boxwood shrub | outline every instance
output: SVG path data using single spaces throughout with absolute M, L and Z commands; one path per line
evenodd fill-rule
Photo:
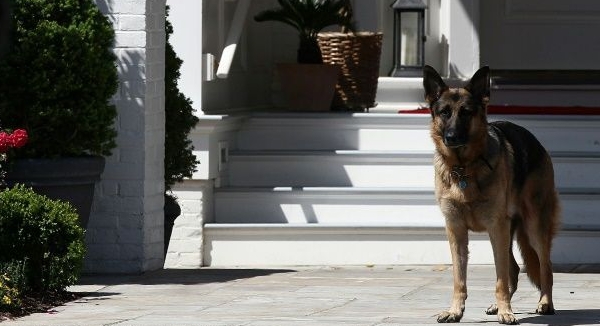
M 85 250 L 83 229 L 79 225 L 78 216 L 74 208 L 66 202 L 53 200 L 38 194 L 32 190 L 21 185 L 0 192 L 0 265 L 6 274 L 16 275 L 22 279 L 18 283 L 19 291 L 24 292 L 63 291 L 66 287 L 76 283 L 83 264 Z M 6 266 L 12 267 L 7 274 Z
M 10 42 L 6 54 L 0 58 L 0 118 L 3 128 L 14 129 L 23 128 L 28 131 L 30 138 L 29 145 L 15 155 L 22 157 L 41 157 L 50 158 L 64 156 L 97 155 L 108 155 L 115 144 L 116 132 L 113 125 L 116 117 L 116 107 L 109 102 L 117 90 L 118 78 L 113 50 L 114 34 L 112 25 L 92 0 L 1 0 L 12 2 L 12 21 Z

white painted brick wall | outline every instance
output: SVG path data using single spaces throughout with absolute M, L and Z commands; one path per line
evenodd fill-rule
M 141 31 L 145 30 L 146 24 L 146 17 L 142 15 L 136 15 L 120 14 L 118 18 L 116 26 L 117 26 L 118 30 L 123 31 Z
M 187 180 L 174 186 L 173 192 L 176 197 L 178 202 L 181 207 L 182 213 L 175 221 L 165 262 L 165 268 L 198 268 L 202 267 L 203 238 L 203 227 L 206 218 L 210 218 L 213 214 L 212 209 L 213 194 L 214 182 L 211 180 L 207 181 L 197 180 Z
M 165 0 L 95 0 L 102 12 L 107 15 L 113 24 L 116 34 L 114 47 L 120 79 L 119 89 L 113 98 L 118 110 L 116 128 L 118 133 L 117 146 L 107 161 L 101 182 L 97 187 L 95 200 L 86 238 L 88 249 L 85 265 L 86 272 L 101 273 L 137 273 L 161 268 L 163 264 L 163 200 L 164 186 L 163 179 L 164 137 L 164 32 Z

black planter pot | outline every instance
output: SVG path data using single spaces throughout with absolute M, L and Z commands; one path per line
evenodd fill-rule
M 19 183 L 31 187 L 38 193 L 53 199 L 58 199 L 70 202 L 75 208 L 80 216 L 81 227 L 87 228 L 91 207 L 93 200 L 95 183 L 100 180 L 100 176 L 104 169 L 105 161 L 104 157 L 73 157 L 71 158 L 43 159 L 18 159 L 10 166 L 5 180 L 9 187 Z
M 164 200 L 164 254 L 166 258 L 166 256 L 175 220 L 181 213 L 181 209 L 175 198 L 169 195 L 165 195 Z

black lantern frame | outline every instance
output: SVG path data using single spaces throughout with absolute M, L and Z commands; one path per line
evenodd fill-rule
M 421 0 L 396 0 L 392 5 L 394 12 L 393 68 L 389 76 L 396 77 L 422 77 L 422 70 L 424 66 L 424 45 L 426 40 L 425 31 L 425 11 L 427 8 L 426 4 Z M 412 59 L 417 62 L 410 63 L 402 62 L 407 60 L 402 57 L 402 18 L 403 14 L 417 14 L 416 29 L 417 33 L 415 46 L 416 56 Z M 408 42 L 408 40 L 403 41 Z

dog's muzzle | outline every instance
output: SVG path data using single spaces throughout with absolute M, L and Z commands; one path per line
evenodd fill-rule
M 466 145 L 467 141 L 466 137 L 462 136 L 461 137 L 454 127 L 449 129 L 444 132 L 444 143 L 447 147 L 454 148 L 462 147 L 462 146 Z

